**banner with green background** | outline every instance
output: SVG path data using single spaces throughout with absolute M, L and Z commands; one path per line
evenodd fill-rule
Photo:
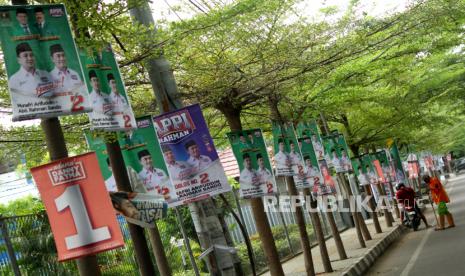
M 14 121 L 58 116 L 88 112 L 91 110 L 88 94 L 84 81 L 84 76 L 71 31 L 64 5 L 38 5 L 18 6 L 0 6 L 0 38 L 8 79 Z
M 275 193 L 277 190 L 272 168 L 268 155 L 265 143 L 261 129 L 247 129 L 249 130 L 236 131 L 228 133 L 227 135 L 240 169 L 240 176 L 239 180 L 240 184 L 240 194 L 241 198 L 249 198 L 258 197 Z

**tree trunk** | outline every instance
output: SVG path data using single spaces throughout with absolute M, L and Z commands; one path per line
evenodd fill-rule
M 250 201 L 251 208 L 262 245 L 263 250 L 267 260 L 269 270 L 272 276 L 284 276 L 284 274 L 279 257 L 270 225 L 265 212 L 263 202 L 261 198 L 252 198 Z M 226 119 L 231 130 L 234 131 L 242 130 L 240 115 L 241 108 L 235 108 L 231 103 L 226 101 L 215 107 L 222 112 Z
M 307 275 L 315 275 L 315 271 L 312 258 L 310 241 L 306 229 L 306 225 L 303 211 L 303 207 L 297 205 L 295 211 L 294 215 L 298 226 L 300 236 L 302 249 L 304 256 L 304 261 Z M 286 176 L 286 182 L 290 196 L 298 196 L 298 192 L 296 188 L 294 180 L 292 176 Z
M 328 273 L 333 272 L 330 260 L 322 227 L 319 215 L 317 209 L 317 201 L 313 197 L 310 192 L 310 188 L 305 188 L 303 191 L 306 200 L 310 199 L 310 205 L 312 209 L 309 212 L 312 222 L 319 247 L 320 253 L 322 260 L 325 272 Z

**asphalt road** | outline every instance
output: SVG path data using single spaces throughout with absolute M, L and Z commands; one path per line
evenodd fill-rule
M 450 180 L 446 187 L 452 203 L 448 204 L 449 210 L 454 216 L 456 227 L 442 231 L 434 231 L 434 227 L 425 230 L 423 222 L 417 232 L 410 231 L 393 244 L 389 248 L 376 262 L 366 275 L 399 275 L 403 276 L 410 275 L 445 275 L 449 276 L 456 275 L 465 276 L 465 174 L 462 174 Z M 435 219 L 431 210 L 431 205 L 428 205 L 426 212 L 427 221 L 431 224 L 436 224 Z

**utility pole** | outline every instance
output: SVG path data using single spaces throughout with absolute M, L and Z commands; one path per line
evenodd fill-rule
M 47 147 L 50 157 L 51 161 L 53 161 L 64 158 L 68 157 L 68 153 L 64 137 L 60 123 L 59 119 L 56 117 L 51 117 L 53 118 L 41 119 L 41 127 L 44 133 Z M 77 259 L 76 261 L 80 276 L 97 276 L 101 275 L 96 256 L 94 255 L 90 255 Z M 28 5 L 27 0 L 12 0 L 12 5 Z
M 208 256 L 204 256 L 211 275 L 243 275 L 242 269 L 240 265 L 240 260 L 235 250 L 217 250 L 216 245 L 232 247 L 232 245 L 228 243 L 219 220 L 217 211 L 211 198 L 188 204 L 196 231 L 203 249 L 207 250 L 211 248 L 214 250 Z M 146 62 L 146 66 L 160 113 L 168 112 L 183 107 L 178 95 L 177 86 L 169 62 L 161 55 L 157 58 L 148 58 Z M 138 6 L 130 9 L 130 14 L 134 21 L 147 27 L 154 27 L 154 21 L 147 1 Z M 148 29 L 147 34 L 154 37 L 156 36 L 156 29 Z M 141 45 L 149 49 L 152 45 Z

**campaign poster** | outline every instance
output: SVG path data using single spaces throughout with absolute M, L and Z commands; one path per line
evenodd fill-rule
M 90 112 L 91 108 L 80 62 L 72 35 L 64 5 L 38 5 L 18 6 L 0 6 L 0 37 L 5 63 L 14 121 L 51 117 Z
M 375 198 L 376 202 L 378 202 L 379 196 L 378 188 L 377 187 L 379 179 L 375 166 L 373 162 L 374 159 L 371 154 L 364 154 L 360 157 L 361 163 L 361 165 L 363 169 L 363 173 L 367 174 L 366 175 L 366 178 L 368 178 L 369 183 L 372 193 Z
M 240 185 L 240 189 L 239 190 L 241 198 L 248 198 L 259 197 L 275 193 L 277 190 L 274 176 L 261 129 L 250 129 L 248 130 L 236 131 L 228 133 L 227 136 L 232 147 L 233 152 L 239 165 L 240 173 L 239 181 Z
M 316 121 L 312 120 L 308 122 L 299 122 L 297 126 L 297 129 L 298 137 L 310 137 L 316 157 L 319 161 L 325 158 L 325 153 L 321 138 Z
M 379 168 L 378 174 L 380 182 L 384 183 L 388 183 L 392 182 L 392 172 L 388 158 L 388 157 L 385 150 L 381 150 L 374 153 L 374 157 L 379 161 L 380 170 Z
M 97 159 L 94 153 L 89 153 L 77 156 L 65 158 L 51 163 L 33 168 L 31 172 L 36 183 L 48 215 L 58 254 L 58 260 L 63 261 L 90 255 L 120 247 L 124 245 L 123 239 L 110 198 L 105 188 L 103 179 L 99 169 Z
M 89 100 L 93 110 L 92 112 L 88 113 L 92 129 L 99 129 L 111 131 L 126 131 L 136 128 L 135 118 L 126 91 L 114 54 L 109 44 L 101 50 L 88 50 L 81 49 L 80 56 L 84 69 L 84 77 L 89 93 Z
M 98 132 L 89 131 L 85 131 L 86 138 L 89 148 L 95 152 L 97 157 L 100 169 L 105 180 L 105 185 L 111 197 L 114 208 L 122 214 L 131 223 L 144 227 L 153 228 L 156 220 L 166 216 L 167 204 L 166 200 L 173 196 L 169 189 L 171 185 L 168 176 L 158 144 L 150 115 L 136 119 L 140 127 L 133 132 L 119 133 L 118 139 L 128 174 L 131 188 L 134 192 L 130 193 L 118 191 L 109 158 L 106 149 L 105 143 L 102 137 L 98 136 Z M 151 170 L 156 174 L 161 172 L 165 177 L 161 179 L 154 177 L 148 179 L 158 181 L 147 181 L 148 178 L 144 178 L 144 169 Z M 148 159 L 146 155 L 139 161 L 139 152 L 148 152 L 153 155 L 152 164 L 140 161 Z M 128 207 L 122 210 L 119 208 L 123 205 Z
M 108 192 L 116 192 L 117 190 L 116 182 L 111 169 L 110 162 L 107 152 L 105 143 L 103 138 L 99 137 L 97 133 L 89 130 L 84 130 L 85 137 L 88 147 L 91 151 L 95 152 L 101 173 L 105 183 L 105 186 Z
M 114 209 L 121 213 L 129 223 L 135 224 L 145 228 L 155 228 L 157 220 L 166 217 L 167 213 L 167 204 L 162 196 L 157 197 L 149 194 L 129 192 L 123 192 L 110 192 L 110 196 Z
M 409 179 L 415 179 L 419 177 L 419 166 L 418 161 L 408 161 L 408 167 Z
M 352 171 L 352 165 L 348 153 L 348 148 L 343 135 L 338 133 L 334 133 L 327 136 L 322 137 L 324 147 L 326 152 L 326 157 L 330 166 L 334 167 L 337 173 L 341 173 L 348 172 Z
M 376 173 L 378 176 L 378 182 L 381 186 L 380 187 L 384 190 L 386 195 L 390 198 L 392 198 L 390 187 L 388 186 L 389 182 L 388 183 L 385 167 L 383 167 L 384 159 L 388 160 L 387 159 L 387 157 L 384 151 L 379 151 L 372 154 L 372 162 L 375 169 Z
M 200 105 L 196 104 L 178 110 L 153 117 L 153 121 L 158 139 L 169 174 L 174 192 L 175 198 L 168 200 L 169 206 L 176 206 L 207 198 L 222 193 L 230 191 L 231 189 L 216 150 L 201 110 Z
M 322 181 L 317 185 L 317 184 L 314 185 L 312 191 L 313 194 L 318 196 L 331 195 L 335 195 L 337 191 L 336 188 L 336 184 L 334 178 L 333 178 L 331 170 L 328 165 L 326 160 L 319 160 L 318 162 L 322 177 Z
M 303 176 L 304 180 L 302 186 L 297 186 L 297 183 L 301 183 L 299 181 L 295 181 L 296 185 L 298 189 L 303 188 L 312 187 L 315 185 L 319 185 L 322 180 L 321 173 L 319 169 L 318 160 L 314 150 L 313 145 L 311 138 L 307 134 L 303 134 L 303 136 L 298 139 L 298 143 L 303 157 L 304 163 L 304 172 Z M 293 178 L 295 179 L 301 177 L 301 173 Z
M 151 116 L 146 116 L 137 119 L 136 123 L 138 128 L 132 131 L 119 133 L 118 140 L 126 167 L 132 190 L 138 193 L 160 196 L 164 197 L 167 201 L 174 200 L 176 195 L 169 178 L 168 170 L 163 159 L 163 155 L 159 146 Z M 104 140 L 98 136 L 98 132 L 86 131 L 86 138 L 90 149 L 96 152 L 102 172 L 108 191 L 112 192 L 117 191 L 116 184 L 112 171 L 109 158 L 106 151 L 106 146 Z
M 365 186 L 370 184 L 370 177 L 369 175 L 370 169 L 366 167 L 360 158 L 352 158 L 351 163 L 352 161 L 352 166 L 356 177 L 360 186 Z
M 404 183 L 405 185 L 406 181 L 405 174 L 403 169 L 402 162 L 398 148 L 396 143 L 394 142 L 389 145 L 389 150 L 395 172 L 395 182 L 398 183 Z
M 276 168 L 276 176 L 297 176 L 303 174 L 303 161 L 298 144 L 298 143 L 292 123 L 278 124 L 280 123 L 273 122 L 272 130 L 274 143 L 274 160 Z M 296 186 L 303 186 L 303 178 L 299 178 Z

